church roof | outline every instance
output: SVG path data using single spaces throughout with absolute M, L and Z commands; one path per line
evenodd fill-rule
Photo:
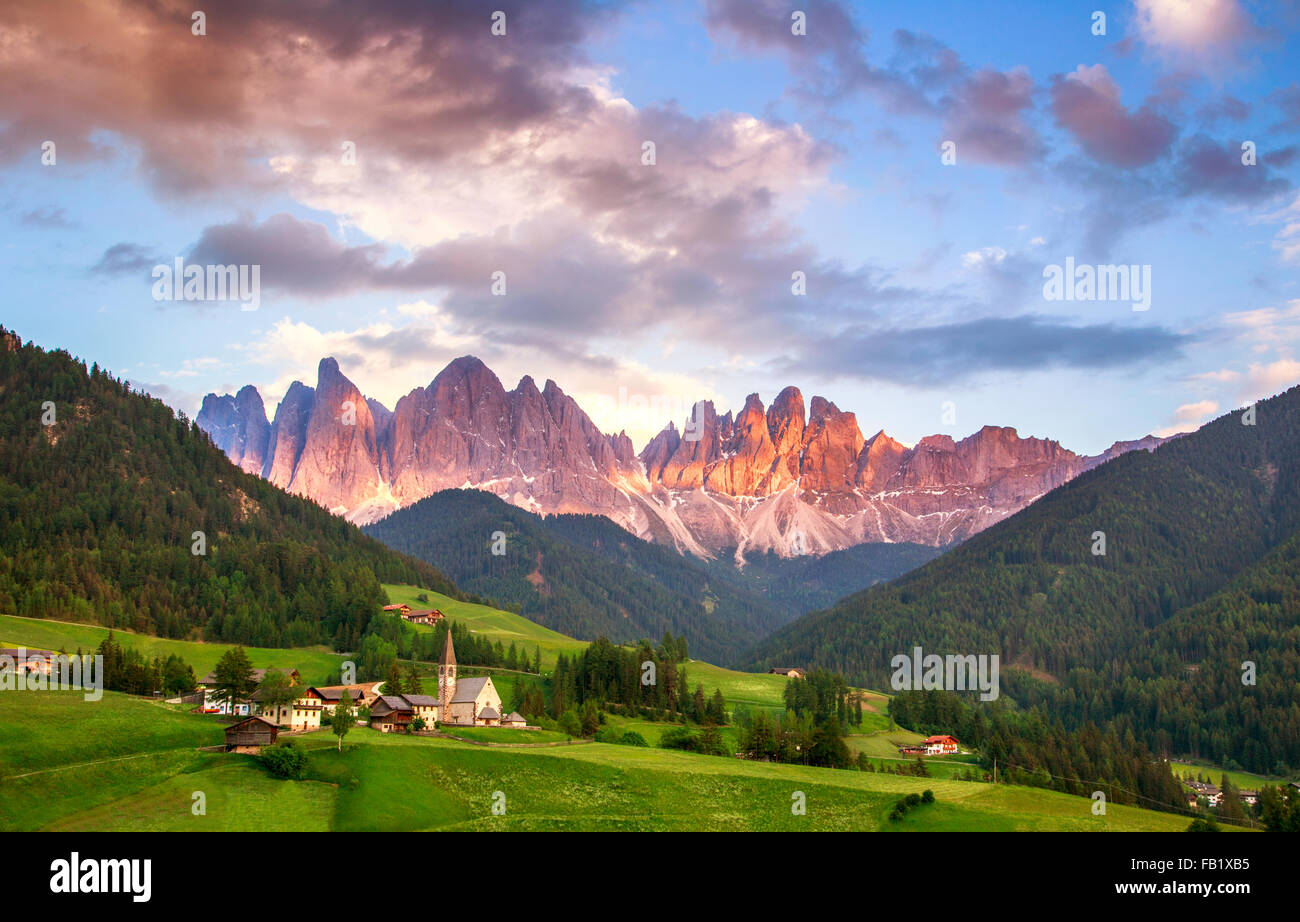
M 440 665 L 446 666 L 450 665 L 452 666 L 456 665 L 456 660 L 454 652 L 454 646 L 451 633 L 452 632 L 448 631 L 446 644 L 443 651 L 440 661 Z
M 486 684 L 490 681 L 489 677 L 460 678 L 456 683 L 454 696 L 452 699 L 452 703 L 465 703 L 475 701 Z

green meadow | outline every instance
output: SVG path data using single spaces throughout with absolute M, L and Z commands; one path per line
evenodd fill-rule
M 663 734 L 676 724 L 607 714 L 606 729 L 641 733 L 649 747 L 594 743 L 547 747 L 534 744 L 564 741 L 561 732 L 459 727 L 455 734 L 490 747 L 448 739 L 392 736 L 357 727 L 340 753 L 326 730 L 300 738 L 311 751 L 307 780 L 274 780 L 254 758 L 200 750 L 223 742 L 222 721 L 159 702 L 106 692 L 101 702 L 87 702 L 76 692 L 14 692 L 0 704 L 0 829 L 264 830 L 475 829 L 1067 830 L 1181 830 L 1187 825 L 1184 817 L 1111 805 L 1107 817 L 1092 817 L 1090 801 L 1053 792 L 952 780 L 970 764 L 958 759 L 927 759 L 931 778 L 761 763 L 656 748 Z M 511 613 L 455 600 L 411 587 L 385 586 L 392 601 L 435 608 L 491 639 L 541 649 L 544 672 L 561 652 L 578 654 L 586 645 Z M 722 691 L 730 706 L 782 710 L 785 677 L 744 673 L 693 660 L 685 665 L 690 684 Z M 93 625 L 0 616 L 0 644 L 72 651 L 94 649 L 109 631 Z M 867 691 L 861 727 L 853 727 L 846 743 L 882 769 L 903 764 L 896 747 L 921 738 L 892 724 L 886 713 L 888 697 Z M 200 675 L 213 667 L 228 645 L 164 639 L 118 630 L 115 637 L 149 656 L 181 655 Z M 323 649 L 248 649 L 253 666 L 297 667 L 308 682 L 321 683 L 344 658 Z M 939 802 L 892 824 L 885 818 L 899 795 L 933 789 Z M 508 704 L 517 677 L 508 671 L 489 670 Z M 730 725 L 721 730 L 725 746 L 735 751 L 739 730 Z M 807 815 L 790 813 L 797 790 L 807 799 Z M 1255 787 L 1259 778 L 1230 773 L 1242 787 Z M 505 798 L 505 813 L 491 812 L 497 791 Z
M 1183 817 L 1112 805 L 1104 817 L 1092 816 L 1090 800 L 1035 789 L 755 762 L 666 750 L 594 743 L 536 748 L 485 747 L 447 739 L 390 735 L 359 727 L 348 734 L 341 753 L 328 730 L 298 737 L 309 752 L 308 776 L 299 782 L 272 779 L 253 756 L 197 751 L 220 740 L 222 724 L 217 718 L 180 713 L 149 701 L 109 692 L 98 702 L 86 702 L 75 692 L 12 692 L 0 712 L 0 830 L 791 830 L 913 831 L 932 830 L 1062 830 L 1075 831 L 1182 830 L 1189 822 Z M 900 824 L 886 818 L 898 797 L 929 788 L 938 802 L 909 812 Z M 805 802 L 805 814 L 791 808 Z
M 95 625 L 0 615 L 0 646 L 48 649 L 72 654 L 79 650 L 91 653 L 109 633 L 109 629 Z M 196 677 L 201 678 L 215 667 L 221 656 L 230 646 L 226 644 L 173 640 L 113 629 L 114 638 L 123 646 L 136 649 L 149 658 L 177 655 L 193 667 Z M 321 684 L 338 667 L 343 658 L 323 647 L 291 649 L 247 647 L 246 651 L 254 668 L 282 667 L 298 669 L 307 684 Z

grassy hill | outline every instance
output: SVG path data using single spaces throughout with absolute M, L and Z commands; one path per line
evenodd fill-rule
M 302 781 L 271 780 L 251 757 L 195 751 L 221 737 L 217 719 L 178 713 L 156 703 L 108 692 L 99 703 L 85 702 L 75 693 L 32 692 L 0 712 L 0 829 L 167 830 L 727 830 L 1054 830 L 1059 831 L 1182 830 L 1186 818 L 1113 805 L 1104 817 L 1092 816 L 1089 800 L 1035 789 L 753 762 L 673 751 L 591 743 L 543 748 L 488 748 L 444 739 L 391 736 L 360 728 L 350 734 L 341 754 L 327 731 L 300 738 L 311 751 L 308 778 Z M 929 788 L 938 803 L 911 811 L 901 824 L 889 823 L 887 812 L 899 796 Z M 191 810 L 195 791 L 204 793 L 207 814 L 196 817 Z M 807 797 L 807 815 L 791 814 L 793 793 Z M 492 814 L 495 792 L 504 795 L 505 815 Z

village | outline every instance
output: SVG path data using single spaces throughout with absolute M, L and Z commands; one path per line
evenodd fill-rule
M 534 730 L 518 712 L 503 714 L 503 702 L 490 676 L 460 678 L 452 640 L 450 633 L 438 666 L 437 694 L 384 694 L 384 682 L 326 686 L 303 686 L 298 670 L 253 669 L 252 678 L 258 687 L 246 701 L 233 701 L 218 690 L 215 673 L 204 676 L 193 698 L 202 713 L 244 718 L 226 727 L 226 750 L 256 754 L 261 747 L 275 745 L 281 733 L 305 733 L 319 730 L 346 699 L 349 708 L 359 713 L 358 723 L 385 733 L 431 733 L 439 727 L 499 727 Z M 292 701 L 276 704 L 263 701 L 267 673 L 283 672 L 290 687 L 302 689 Z M 423 617 L 432 613 L 411 613 Z

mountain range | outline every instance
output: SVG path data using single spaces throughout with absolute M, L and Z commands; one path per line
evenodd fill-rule
M 207 394 L 196 420 L 233 463 L 293 493 L 303 495 L 358 524 L 368 524 L 446 488 L 475 488 L 538 514 L 602 514 L 635 535 L 705 558 L 771 553 L 784 557 L 824 554 L 866 543 L 906 542 L 940 547 L 959 542 L 1016 512 L 1061 484 L 1126 451 L 1160 445 L 1156 437 L 1117 443 L 1098 456 L 1079 455 L 1048 439 L 1019 436 L 1014 428 L 987 426 L 959 441 L 945 434 L 929 435 L 910 448 L 882 432 L 864 438 L 855 415 L 816 395 L 806 406 L 800 389 L 786 386 L 767 407 L 752 393 L 739 412 L 719 415 L 711 401 L 699 401 L 681 431 L 672 420 L 637 454 L 627 434 L 603 434 L 575 400 L 549 379 L 541 390 L 527 375 L 509 392 L 483 361 L 468 355 L 450 362 L 427 386 L 414 388 L 390 409 L 361 393 L 332 357 L 321 360 L 315 388 L 294 381 L 269 421 L 261 394 L 250 385 L 231 395 Z

